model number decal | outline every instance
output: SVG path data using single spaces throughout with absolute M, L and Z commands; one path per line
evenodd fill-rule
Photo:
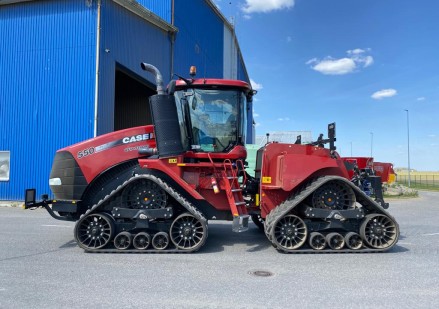
M 93 154 L 108 150 L 115 147 L 122 145 L 130 144 L 152 139 L 154 138 L 154 133 L 144 133 L 146 134 L 141 134 L 130 136 L 124 137 L 121 139 L 116 140 L 94 147 L 90 147 L 81 151 L 77 152 L 77 158 L 80 159 L 88 156 Z M 136 147 L 129 147 L 124 149 L 125 152 L 132 151 L 136 149 L 141 146 Z
M 85 149 L 81 151 L 79 151 L 77 155 L 78 159 L 80 159 L 84 157 L 88 156 L 94 153 L 95 152 L 95 148 L 94 147 L 90 147 L 90 148 Z

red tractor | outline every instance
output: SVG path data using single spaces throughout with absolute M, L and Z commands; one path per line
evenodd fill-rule
M 374 170 L 376 175 L 381 177 L 381 181 L 384 183 L 390 184 L 396 181 L 396 174 L 393 168 L 393 164 L 391 163 L 385 162 L 387 163 L 381 162 L 374 162 L 373 167 Z
M 236 80 L 181 78 L 170 83 L 165 92 L 160 72 L 151 65 L 142 62 L 142 68 L 156 75 L 157 94 L 149 98 L 153 124 L 110 133 L 61 149 L 56 153 L 49 181 L 55 199 L 51 200 L 45 194 L 42 201 L 35 202 L 35 189 L 26 190 L 25 208 L 43 206 L 55 219 L 75 221 L 74 236 L 80 247 L 91 252 L 191 252 L 200 249 L 208 238 L 208 220 L 231 220 L 233 232 L 247 231 L 250 218 L 262 229 L 274 247 L 283 252 L 367 252 L 388 250 L 396 244 L 399 236 L 399 226 L 393 217 L 378 203 L 369 197 L 350 181 L 347 168 L 335 149 L 335 123 L 328 126 L 328 138 L 306 145 L 296 144 L 268 143 L 257 152 L 255 178 L 245 172 L 247 152 L 245 147 L 247 104 L 255 93 L 249 84 Z M 323 147 L 329 143 L 329 149 Z

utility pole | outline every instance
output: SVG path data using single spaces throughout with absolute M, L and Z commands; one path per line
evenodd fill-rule
M 407 138 L 408 144 L 407 142 L 408 156 L 408 187 L 412 186 L 411 185 L 411 181 L 410 172 L 411 168 L 410 167 L 410 146 L 409 129 L 409 110 L 407 109 L 404 110 L 407 112 Z

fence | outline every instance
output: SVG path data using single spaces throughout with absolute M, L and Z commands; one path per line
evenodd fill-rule
M 439 188 L 439 173 L 437 174 L 416 174 L 410 175 L 410 183 L 411 187 L 428 188 Z M 402 175 L 398 174 L 396 177 L 396 182 L 400 183 L 398 184 L 408 185 L 408 181 L 409 179 L 408 175 Z

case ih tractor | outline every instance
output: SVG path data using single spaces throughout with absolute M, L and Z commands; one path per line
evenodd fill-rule
M 273 246 L 281 252 L 363 252 L 384 251 L 393 247 L 399 238 L 399 227 L 396 221 L 383 207 L 350 181 L 347 168 L 335 149 L 335 124 L 328 125 L 328 138 L 306 145 L 297 144 L 268 143 L 257 151 L 255 178 L 245 172 L 246 151 L 245 146 L 247 104 L 255 93 L 247 83 L 235 80 L 182 78 L 171 82 L 165 91 L 160 72 L 150 64 L 142 63 L 142 68 L 156 75 L 157 95 L 150 97 L 150 107 L 154 124 L 109 133 L 59 150 L 55 156 L 49 182 L 55 199 L 51 200 L 45 194 L 42 201 L 35 202 L 35 189 L 26 190 L 25 208 L 44 207 L 55 219 L 75 221 L 74 236 L 79 246 L 89 252 L 192 252 L 201 248 L 208 238 L 208 220 L 231 220 L 233 232 L 247 231 L 250 218 L 262 229 Z

